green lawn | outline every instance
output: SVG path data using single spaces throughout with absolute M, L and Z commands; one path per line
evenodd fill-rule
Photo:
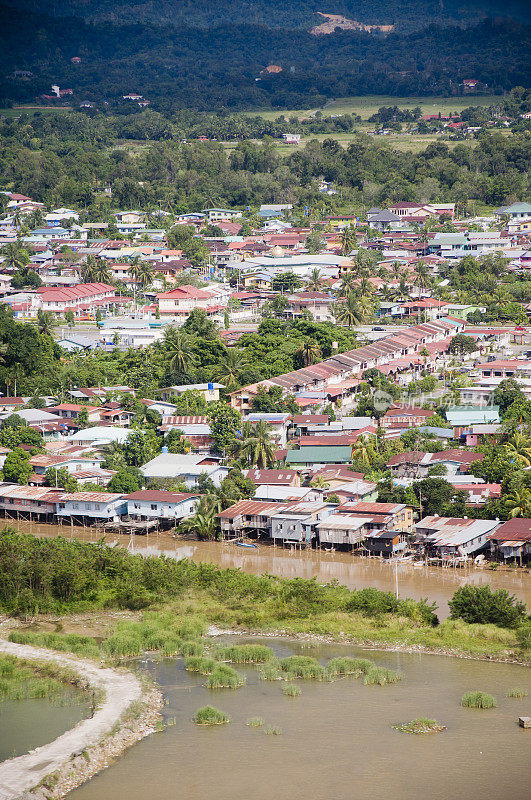
M 447 98 L 431 97 L 413 97 L 401 98 L 389 96 L 372 96 L 341 98 L 328 102 L 324 107 L 320 108 L 279 111 L 251 111 L 246 113 L 251 116 L 257 115 L 272 121 L 282 114 L 287 117 L 295 116 L 301 117 L 314 115 L 317 110 L 321 110 L 325 115 L 355 113 L 368 120 L 381 106 L 397 106 L 401 108 L 413 108 L 417 106 L 421 107 L 423 114 L 456 112 L 470 106 L 492 105 L 499 101 L 499 96 L 490 95 L 480 96 L 471 95 L 464 97 L 451 97 Z
M 19 106 L 21 107 L 5 108 L 0 108 L 0 117 L 18 117 L 24 114 L 32 116 L 37 113 L 46 114 L 51 114 L 57 112 L 70 112 L 72 107 L 58 106 Z

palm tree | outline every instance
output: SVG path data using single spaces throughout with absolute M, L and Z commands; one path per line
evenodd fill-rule
M 374 453 L 374 448 L 366 436 L 360 436 L 352 447 L 352 460 L 360 463 L 370 468 L 372 459 Z
M 325 479 L 322 475 L 316 475 L 311 481 L 309 485 L 316 488 L 326 489 L 325 490 L 330 488 L 330 485 Z
M 91 283 L 95 282 L 95 278 L 97 266 L 97 259 L 92 255 L 88 255 L 85 263 L 81 270 L 81 274 L 82 282 L 87 283 Z
M 179 532 L 191 532 L 196 534 L 199 540 L 210 540 L 218 538 L 219 533 L 217 529 L 217 523 L 213 512 L 204 504 L 200 503 L 195 515 L 183 521 L 179 526 Z
M 171 368 L 175 373 L 184 374 L 195 363 L 195 357 L 192 346 L 193 342 L 192 338 L 171 326 L 165 331 L 165 340 L 166 350 L 170 358 L 170 364 Z
M 366 276 L 361 278 L 358 289 L 359 289 L 359 293 L 361 297 L 370 296 L 373 291 L 373 287 Z
M 418 287 L 420 291 L 427 288 L 430 284 L 430 280 L 429 276 L 428 269 L 425 263 L 419 262 L 416 268 L 415 283 Z
M 318 291 L 321 289 L 322 281 L 322 273 L 320 269 L 316 267 L 312 269 L 308 281 L 307 288 L 312 291 Z
M 303 363 L 306 367 L 319 361 L 322 355 L 321 347 L 317 343 L 310 340 L 307 340 L 298 347 L 296 353 L 301 355 Z
M 357 288 L 357 279 L 355 274 L 353 270 L 350 270 L 342 274 L 339 290 L 339 296 L 346 296 L 356 288 Z
M 364 315 L 359 303 L 358 299 L 353 292 L 350 292 L 343 303 L 336 305 L 334 313 L 336 322 L 340 325 L 344 325 L 348 327 L 354 327 L 362 323 Z
M 248 363 L 247 359 L 243 351 L 232 348 L 226 350 L 215 370 L 214 377 L 229 388 L 240 383 L 242 372 Z
M 513 460 L 518 462 L 522 468 L 531 466 L 531 439 L 520 432 L 516 432 L 506 445 L 506 452 Z
M 509 513 L 509 518 L 520 517 L 527 518 L 531 516 L 531 490 L 524 488 L 520 490 L 516 490 L 507 498 L 506 503 Z
M 149 262 L 143 261 L 136 256 L 131 262 L 131 265 L 129 269 L 129 273 L 132 279 L 143 289 L 150 285 L 153 280 L 153 266 Z
M 8 243 L 2 250 L 2 252 L 5 257 L 6 262 L 9 267 L 16 270 L 23 269 L 28 263 L 28 255 L 26 250 L 22 247 L 20 241 Z
M 251 466 L 256 466 L 264 469 L 272 467 L 276 462 L 271 441 L 270 430 L 270 426 L 261 419 L 256 425 L 250 426 L 249 435 L 244 441 L 241 450 L 242 455 L 247 459 Z
M 348 255 L 353 249 L 356 244 L 355 230 L 353 226 L 351 224 L 342 231 L 340 238 L 341 246 L 341 254 L 344 256 Z
M 45 311 L 39 308 L 37 318 L 37 326 L 40 333 L 47 335 L 52 336 L 54 328 L 58 324 L 56 319 L 51 311 Z

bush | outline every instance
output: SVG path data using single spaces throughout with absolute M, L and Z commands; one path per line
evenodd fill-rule
M 298 678 L 322 680 L 325 676 L 325 669 L 316 659 L 308 656 L 291 656 L 280 660 L 280 668 L 288 679 Z
M 524 621 L 526 610 L 525 604 L 517 600 L 515 596 L 502 589 L 492 592 L 489 586 L 477 586 L 465 585 L 457 590 L 449 603 L 452 619 L 460 618 L 469 623 L 491 624 L 507 628 L 516 628 Z
M 330 660 L 326 669 L 329 676 L 332 677 L 339 675 L 359 675 L 362 671 L 357 664 L 358 660 L 350 657 L 338 657 Z
M 265 680 L 270 681 L 282 679 L 279 661 L 277 659 L 273 659 L 262 666 L 259 672 L 259 676 L 261 680 Z
M 229 688 L 234 689 L 243 686 L 246 681 L 245 677 L 241 675 L 231 667 L 225 664 L 217 664 L 212 671 L 205 686 L 210 689 L 214 689 Z
M 253 728 L 260 727 L 264 724 L 264 719 L 260 717 L 253 717 L 247 721 L 246 725 Z
M 230 722 L 230 717 L 223 712 L 209 705 L 202 707 L 196 712 L 194 719 L 195 724 L 200 725 L 207 725 L 224 724 Z
M 479 691 L 469 691 L 462 696 L 461 705 L 468 708 L 488 709 L 497 707 L 497 701 L 495 697 L 490 694 Z
M 526 621 L 516 629 L 515 634 L 516 639 L 519 646 L 521 650 L 527 650 L 531 649 L 531 621 Z

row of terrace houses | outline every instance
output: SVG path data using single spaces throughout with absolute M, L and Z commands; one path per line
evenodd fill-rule
M 410 327 L 380 339 L 376 342 L 331 357 L 319 363 L 254 384 L 243 387 L 231 394 L 231 405 L 244 415 L 250 413 L 253 398 L 261 387 L 280 386 L 286 395 L 291 394 L 302 400 L 312 393 L 322 393 L 323 405 L 330 401 L 326 392 L 334 389 L 334 398 L 346 400 L 354 394 L 358 384 L 352 384 L 352 379 L 360 379 L 364 371 L 371 368 L 392 365 L 396 360 L 418 355 L 424 347 L 429 347 L 434 360 L 439 352 L 445 352 L 450 340 L 464 328 L 464 322 L 454 319 L 441 319 Z

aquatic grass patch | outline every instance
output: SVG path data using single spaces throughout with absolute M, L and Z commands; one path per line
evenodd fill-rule
M 326 674 L 324 667 L 314 658 L 309 656 L 303 656 L 295 655 L 281 659 L 279 663 L 281 671 L 288 680 L 298 678 L 306 679 L 323 680 Z
M 391 670 L 386 668 L 373 665 L 366 673 L 363 681 L 364 685 L 380 685 L 380 686 L 399 682 L 403 677 L 400 672 Z
M 292 697 L 297 697 L 302 694 L 302 690 L 297 686 L 293 684 L 287 684 L 282 687 L 282 692 L 285 696 Z
M 515 688 L 506 693 L 506 697 L 518 699 L 522 699 L 528 696 L 528 689 Z
M 224 712 L 210 705 L 207 705 L 197 710 L 193 719 L 196 725 L 218 725 L 230 723 L 230 717 Z
M 258 664 L 268 662 L 274 658 L 274 653 L 271 647 L 258 644 L 246 644 L 244 645 L 218 645 L 212 649 L 212 655 L 217 659 L 221 661 L 227 661 L 235 663 L 253 663 Z
M 331 678 L 338 676 L 343 676 L 352 675 L 357 677 L 364 673 L 358 663 L 361 660 L 350 657 L 337 657 L 330 660 L 326 667 L 326 673 Z M 371 666 L 372 666 L 372 662 L 366 661 Z M 370 667 L 367 667 L 366 672 Z
M 407 722 L 394 724 L 390 727 L 398 731 L 414 735 L 441 732 L 445 730 L 447 726 L 439 725 L 435 719 L 432 719 L 423 717 L 419 717 Z
M 213 669 L 206 683 L 206 687 L 210 689 L 221 689 L 226 688 L 235 689 L 243 686 L 246 682 L 246 678 L 231 667 L 229 665 L 218 663 Z
M 469 691 L 462 696 L 461 701 L 461 705 L 468 708 L 489 709 L 497 707 L 497 700 L 493 695 L 479 691 Z
M 191 656 L 185 660 L 184 666 L 187 671 L 197 672 L 203 675 L 210 675 L 213 671 L 217 664 L 216 660 L 210 657 L 200 656 Z
M 269 681 L 274 681 L 282 679 L 281 669 L 279 661 L 276 658 L 262 665 L 259 670 L 259 676 L 260 680 Z
M 64 667 L 43 662 L 34 662 L 8 655 L 0 655 L 0 701 L 17 701 L 33 699 L 41 699 L 54 700 L 64 694 L 66 688 L 77 687 L 80 691 L 79 700 L 87 699 L 89 694 L 82 679 L 74 672 Z M 70 703 L 61 702 L 65 705 Z
M 86 657 L 96 659 L 101 656 L 101 651 L 97 641 L 91 637 L 72 633 L 68 634 L 63 634 L 48 632 L 13 631 L 9 633 L 8 640 L 14 643 L 43 647 L 62 652 L 67 652 Z
M 260 727 L 264 725 L 264 719 L 260 717 L 254 717 L 249 719 L 245 724 L 249 727 L 256 728 Z
M 273 726 L 269 725 L 264 731 L 264 734 L 267 735 L 274 736 L 278 736 L 282 734 L 282 730 L 281 728 L 277 726 Z
M 178 651 L 181 656 L 185 657 L 198 656 L 203 656 L 205 649 L 205 645 L 203 641 L 199 640 L 180 640 Z

